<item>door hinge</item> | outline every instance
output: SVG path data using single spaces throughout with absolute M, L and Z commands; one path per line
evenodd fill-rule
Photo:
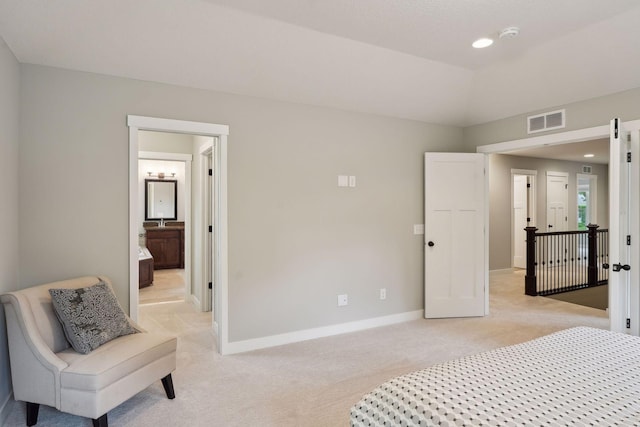
M 631 244 L 631 236 L 629 235 L 627 235 L 626 239 L 626 243 L 629 247 Z
M 630 163 L 631 161 L 631 152 L 627 152 L 627 162 Z
M 213 228 L 211 224 L 208 228 L 210 233 L 213 232 Z
M 211 176 L 213 175 L 213 170 L 211 169 L 208 170 L 208 175 Z
M 526 218 L 526 222 L 528 223 L 531 222 L 531 218 L 527 217 L 529 218 Z
M 626 320 L 626 328 L 629 329 L 631 328 L 631 320 L 632 319 L 628 318 Z
M 213 284 L 214 283 L 210 282 L 208 284 L 208 289 L 212 289 L 213 288 Z
M 619 123 L 619 119 L 616 118 L 614 121 L 614 138 L 618 139 Z
M 529 183 L 527 183 L 527 188 L 531 188 L 531 184 Z

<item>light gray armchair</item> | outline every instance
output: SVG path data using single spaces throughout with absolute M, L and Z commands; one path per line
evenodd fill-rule
M 177 341 L 175 337 L 146 332 L 130 320 L 132 325 L 141 332 L 119 337 L 104 344 L 87 354 L 78 353 L 71 348 L 65 336 L 63 328 L 54 311 L 49 289 L 56 288 L 84 288 L 95 284 L 101 279 L 111 287 L 110 281 L 104 277 L 87 276 L 38 286 L 5 294 L 0 297 L 5 309 L 14 397 L 27 403 L 27 425 L 31 426 L 37 423 L 39 405 L 44 404 L 65 412 L 93 419 L 94 426 L 107 426 L 107 412 L 161 378 L 168 399 L 175 398 L 171 375 L 176 366 L 176 347 Z

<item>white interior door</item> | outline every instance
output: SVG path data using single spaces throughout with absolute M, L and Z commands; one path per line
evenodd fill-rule
M 476 153 L 425 153 L 425 318 L 461 317 L 482 316 L 488 313 L 488 271 L 487 242 L 485 233 L 487 216 L 485 164 L 485 155 Z
M 568 203 L 568 174 L 560 172 L 547 172 L 547 232 L 568 231 L 568 215 L 567 211 Z
M 513 175 L 513 262 L 513 267 L 520 268 L 526 268 L 526 233 L 524 230 L 527 226 L 528 210 L 527 175 Z
M 632 133 L 632 137 L 628 139 L 629 134 L 625 131 L 619 119 L 613 119 L 611 123 L 610 164 L 610 222 L 609 226 L 610 240 L 609 257 L 610 261 L 609 284 L 609 306 L 610 326 L 612 330 L 638 335 L 639 327 L 639 295 L 638 270 L 640 266 L 638 249 L 639 227 L 638 190 L 639 186 L 638 157 L 639 153 L 638 132 Z

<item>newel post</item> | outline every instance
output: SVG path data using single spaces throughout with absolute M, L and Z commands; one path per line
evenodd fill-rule
M 535 227 L 527 227 L 524 229 L 526 232 L 526 264 L 525 287 L 525 294 L 531 296 L 537 296 L 536 271 L 535 259 L 536 239 L 535 233 L 539 229 Z
M 597 251 L 597 230 L 600 226 L 593 224 L 587 225 L 588 231 L 588 287 L 596 286 L 598 282 L 598 271 L 597 260 L 598 256 Z

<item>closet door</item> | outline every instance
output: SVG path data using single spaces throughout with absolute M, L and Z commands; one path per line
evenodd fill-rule
M 485 155 L 476 153 L 425 153 L 425 318 L 484 316 L 488 311 L 488 248 L 486 235 L 487 207 L 486 200 Z

